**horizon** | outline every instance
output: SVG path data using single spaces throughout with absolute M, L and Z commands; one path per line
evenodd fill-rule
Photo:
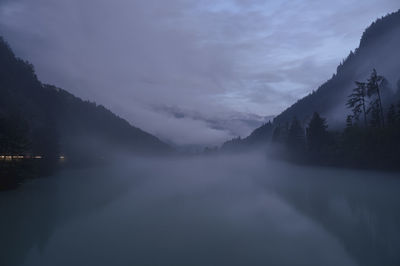
M 108 2 L 101 2 L 94 10 L 89 2 L 47 5 L 43 8 L 23 0 L 13 1 L 0 1 L 0 33 L 10 44 L 17 56 L 30 61 L 35 67 L 38 77 L 42 82 L 56 85 L 86 100 L 91 100 L 106 107 L 135 126 L 153 134 L 163 140 L 181 146 L 188 145 L 213 146 L 238 136 L 245 137 L 253 130 L 284 110 L 299 99 L 316 89 L 332 75 L 341 61 L 357 47 L 363 31 L 373 22 L 384 15 L 398 10 L 400 6 L 396 1 L 369 1 L 361 7 L 354 2 L 342 1 L 332 4 L 329 10 L 316 1 L 273 1 L 269 7 L 264 1 L 253 1 L 247 5 L 242 1 L 221 1 L 184 4 L 176 0 L 169 6 L 157 6 L 158 1 L 130 3 L 119 0 L 111 9 Z M 341 11 L 346 4 L 350 7 L 345 12 Z M 272 14 L 278 10 L 284 11 L 278 15 Z M 138 57 L 145 62 L 134 62 Z M 54 26 L 62 29 L 54 32 Z M 42 31 L 35 30 L 39 24 Z M 158 13 L 157 19 L 150 16 Z M 48 18 L 55 24 L 49 25 Z M 45 5 L 49 0 L 41 0 Z M 109 20 L 103 21 L 105 15 Z M 290 45 L 284 42 L 290 40 Z

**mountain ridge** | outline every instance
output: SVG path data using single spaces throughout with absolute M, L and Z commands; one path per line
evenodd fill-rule
M 349 54 L 345 60 L 338 66 L 335 74 L 310 94 L 300 99 L 281 113 L 274 119 L 274 123 L 277 124 L 288 122 L 296 115 L 300 121 L 305 122 L 312 116 L 313 112 L 318 112 L 322 115 L 328 117 L 332 125 L 344 125 L 345 117 L 345 105 L 347 97 L 351 92 L 354 86 L 354 82 L 360 80 L 366 80 L 373 68 L 377 69 L 379 73 L 383 74 L 392 84 L 396 84 L 400 78 L 400 59 L 397 53 L 388 54 L 388 50 L 392 51 L 400 47 L 400 9 L 383 17 L 378 19 L 369 26 L 364 32 L 361 37 L 359 47 Z M 398 92 L 399 88 L 395 88 L 394 94 Z
M 33 65 L 28 62 L 16 57 L 8 43 L 0 36 L 0 92 L 2 96 L 0 100 L 0 117 L 17 116 L 20 121 L 27 125 L 26 136 L 30 143 L 29 148 L 24 151 L 36 154 L 47 154 L 52 157 L 58 154 L 64 154 L 72 156 L 82 156 L 82 153 L 87 153 L 86 156 L 92 156 L 89 154 L 101 154 L 101 156 L 110 152 L 109 147 L 114 146 L 123 150 L 141 153 L 154 153 L 170 151 L 170 147 L 156 137 L 132 125 L 103 106 L 89 101 L 85 101 L 58 87 L 41 83 L 36 76 Z
M 266 124 L 256 129 L 248 136 L 240 141 L 228 141 L 222 145 L 223 150 L 227 146 L 232 147 L 231 143 L 241 146 L 249 146 L 245 143 L 260 143 L 272 137 L 273 128 L 281 124 L 290 123 L 294 117 L 297 117 L 304 126 L 312 116 L 314 112 L 318 112 L 323 116 L 327 117 L 331 128 L 342 128 L 345 124 L 345 116 L 351 112 L 346 107 L 347 98 L 350 94 L 354 86 L 354 82 L 360 80 L 365 80 L 369 75 L 372 69 L 376 68 L 384 74 L 388 78 L 391 83 L 391 88 L 386 89 L 384 97 L 386 107 L 395 99 L 400 99 L 400 59 L 399 55 L 396 51 L 400 45 L 400 9 L 374 21 L 364 32 L 361 37 L 359 47 L 350 53 L 337 68 L 336 73 L 328 80 L 321 85 L 317 89 L 290 106 L 274 118 L 272 124 Z M 395 51 L 389 56 L 388 51 Z

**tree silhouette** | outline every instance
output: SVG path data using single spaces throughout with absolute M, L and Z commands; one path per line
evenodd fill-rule
M 293 149 L 298 151 L 303 149 L 304 147 L 305 141 L 305 137 L 304 130 L 301 125 L 297 117 L 294 117 L 290 126 L 288 133 L 288 141 L 289 147 Z
M 12 114 L 6 117 L 0 117 L 0 155 L 22 155 L 28 152 L 30 142 L 28 134 L 29 130 L 27 122 L 18 114 Z
M 397 105 L 398 110 L 397 113 L 396 118 L 398 119 L 396 119 L 400 125 L 400 100 Z
M 276 143 L 285 143 L 287 139 L 289 127 L 288 123 L 284 123 L 283 125 L 279 124 L 277 126 L 274 130 L 273 133 L 272 137 L 272 141 Z
M 394 104 L 391 104 L 388 111 L 387 116 L 387 122 L 389 127 L 392 127 L 396 125 L 397 120 L 396 113 L 396 109 Z
M 371 101 L 370 108 L 373 117 L 372 120 L 373 123 L 377 123 L 375 124 L 380 127 L 380 126 L 384 127 L 385 126 L 383 109 L 381 97 L 381 92 L 382 82 L 385 80 L 383 76 L 378 75 L 376 69 L 373 69 L 373 70 L 367 82 L 367 93 L 369 97 L 376 95 L 377 97 L 375 100 Z
M 348 129 L 353 127 L 353 120 L 351 115 L 348 115 L 346 119 L 346 129 Z
M 328 125 L 327 127 L 326 119 L 320 117 L 320 115 L 316 112 L 314 112 L 313 116 L 307 127 L 307 142 L 309 150 L 315 152 L 320 152 L 327 141 L 327 131 Z
M 361 113 L 363 114 L 365 128 L 367 126 L 366 107 L 365 102 L 365 98 L 367 93 L 366 90 L 367 85 L 363 82 L 355 82 L 357 87 L 353 89 L 353 93 L 349 95 L 349 99 L 346 105 L 350 108 L 352 108 L 353 116 L 354 119 L 358 121 Z
M 376 100 L 372 102 L 371 102 L 367 112 L 370 116 L 370 123 L 371 127 L 376 128 L 380 128 L 382 125 L 382 119 L 381 110 L 379 106 L 379 102 Z

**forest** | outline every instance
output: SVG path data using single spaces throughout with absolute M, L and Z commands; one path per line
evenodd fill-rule
M 398 152 L 400 148 L 400 101 L 391 103 L 386 109 L 382 102 L 382 97 L 389 89 L 387 85 L 387 80 L 373 69 L 369 78 L 365 81 L 356 81 L 353 91 L 348 97 L 346 104 L 351 114 L 347 116 L 345 127 L 342 131 L 334 130 L 329 130 L 328 120 L 315 111 L 308 123 L 303 125 L 295 115 L 291 122 L 280 123 L 275 126 L 268 124 L 271 142 L 276 147 L 272 149 L 275 155 L 293 161 L 302 163 L 335 166 L 393 170 L 400 168 L 400 158 Z
M 16 57 L 9 45 L 4 39 L 0 37 L 0 190 L 14 187 L 25 179 L 40 176 L 48 175 L 61 164 L 84 165 L 100 162 L 107 159 L 117 150 L 139 154 L 163 154 L 171 151 L 170 147 L 154 136 L 132 125 L 103 106 L 92 102 L 83 100 L 60 88 L 40 82 L 35 72 L 33 65 L 28 62 Z

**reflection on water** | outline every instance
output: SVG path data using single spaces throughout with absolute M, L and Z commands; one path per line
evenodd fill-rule
M 358 171 L 300 167 L 266 160 L 261 155 L 245 155 L 188 159 L 131 159 L 100 168 L 63 171 L 52 178 L 31 181 L 16 191 L 0 192 L 0 265 L 203 265 L 400 265 L 400 251 L 400 180 L 397 175 Z
M 15 156 L 8 156 L 0 155 L 0 192 L 4 190 L 14 189 L 21 185 L 25 180 L 48 176 L 54 173 L 59 166 L 62 166 L 64 159 L 56 159 L 50 158 L 44 159 L 40 156 L 25 157 L 21 155 Z

